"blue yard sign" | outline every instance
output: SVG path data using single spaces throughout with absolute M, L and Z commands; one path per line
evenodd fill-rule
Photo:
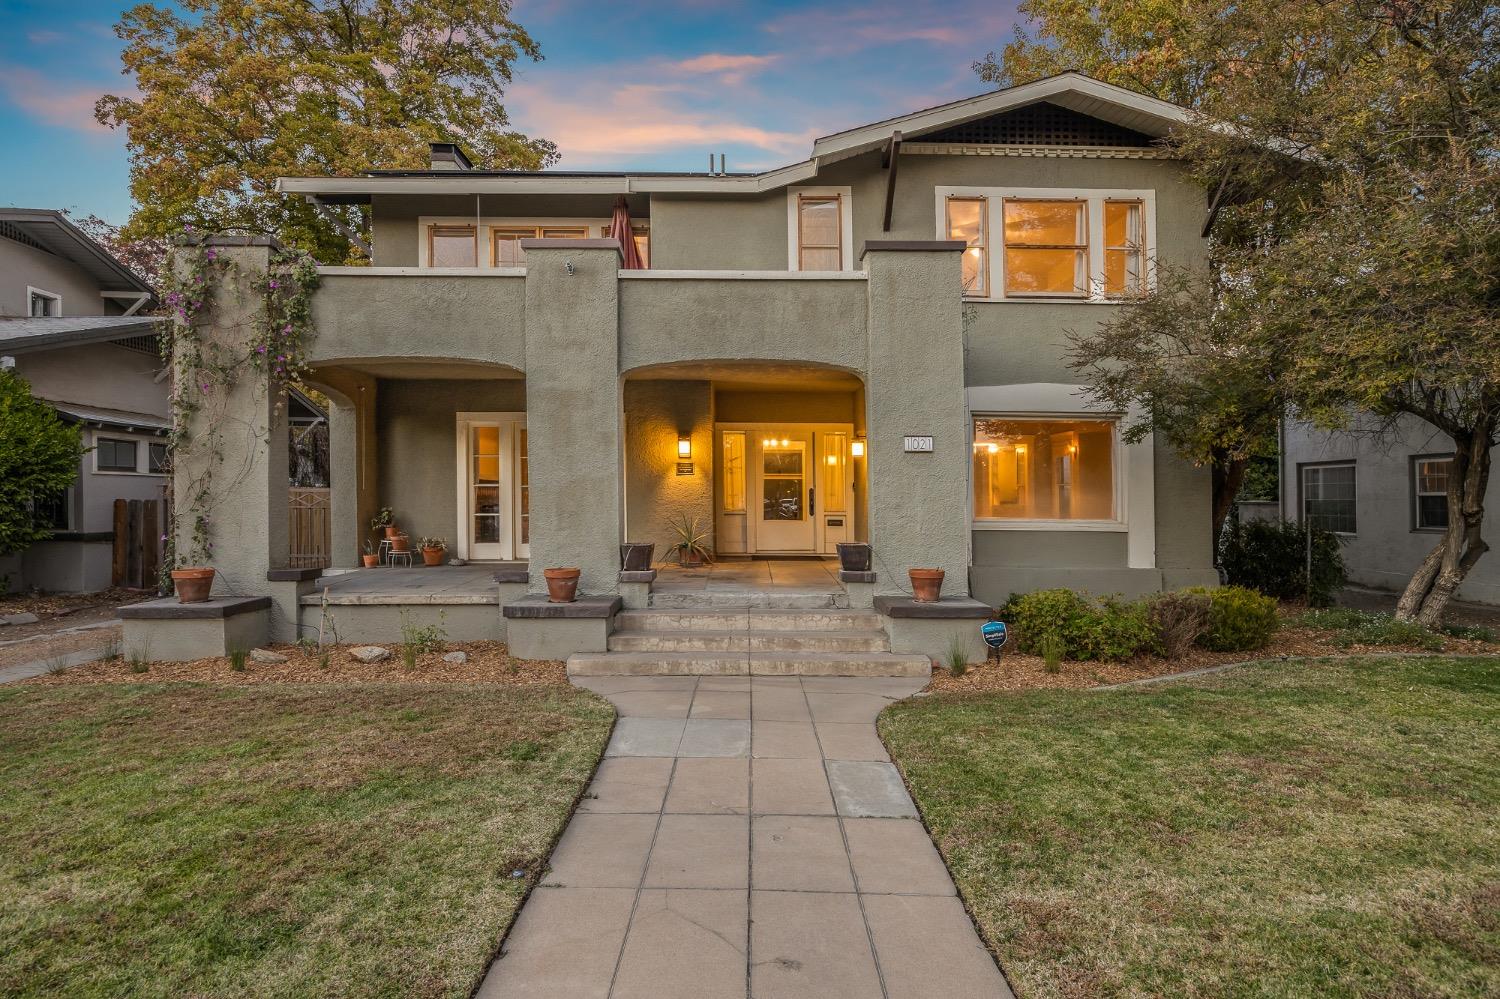
M 987 645 L 993 649 L 998 650 L 1005 645 L 1008 635 L 1008 628 L 1004 622 L 993 620 L 984 623 L 981 628 L 982 635 Z

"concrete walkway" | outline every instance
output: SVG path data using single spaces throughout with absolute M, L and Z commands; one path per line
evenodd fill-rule
M 482 997 L 706 999 L 796 997 L 871 999 L 1010 997 L 1010 991 L 956 896 L 953 885 L 875 731 L 873 719 L 883 707 L 922 688 L 922 680 L 791 677 L 606 677 L 575 681 L 611 699 L 621 715 L 597 777 L 551 859 L 551 869 L 530 898 L 478 994 Z

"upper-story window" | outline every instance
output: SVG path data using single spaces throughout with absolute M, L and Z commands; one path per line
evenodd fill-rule
M 56 317 L 61 316 L 61 296 L 35 288 L 28 288 L 28 315 L 33 318 Z
M 588 226 L 495 226 L 491 227 L 492 239 L 491 265 L 498 267 L 525 267 L 524 252 L 520 245 L 520 240 L 537 238 L 581 239 L 589 237 L 590 231 Z
M 472 225 L 442 225 L 434 224 L 427 227 L 427 265 L 433 267 L 475 267 L 477 262 L 477 228 Z
M 964 241 L 968 246 L 963 259 L 963 292 L 969 298 L 999 300 L 1031 300 L 1044 299 L 1106 302 L 1138 295 L 1149 287 L 1153 244 L 1154 192 L 1143 191 L 964 188 L 939 190 L 939 237 Z
M 793 188 L 788 191 L 788 269 L 795 271 L 836 271 L 852 269 L 852 225 L 849 188 Z

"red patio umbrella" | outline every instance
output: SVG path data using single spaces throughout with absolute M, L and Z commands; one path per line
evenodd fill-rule
M 622 269 L 643 269 L 645 266 L 635 242 L 630 214 L 624 195 L 620 195 L 616 200 L 612 215 L 609 235 L 620 241 L 623 256 Z

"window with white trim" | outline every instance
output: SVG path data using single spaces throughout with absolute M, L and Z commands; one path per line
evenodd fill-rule
M 61 296 L 35 288 L 28 288 L 28 313 L 31 318 L 44 318 L 61 316 Z
M 1119 485 L 1117 451 L 1117 422 L 1107 418 L 1008 416 L 976 416 L 973 422 L 972 469 L 975 520 L 1072 521 L 1110 522 L 1119 521 Z
M 134 473 L 138 471 L 138 444 L 136 440 L 98 437 L 96 441 L 95 453 L 96 457 L 95 466 L 97 472 L 127 472 Z
M 1356 505 L 1356 468 L 1353 462 L 1301 466 L 1301 493 L 1303 517 L 1306 522 L 1315 527 L 1335 533 L 1353 535 L 1357 533 Z
M 965 296 L 996 301 L 1054 300 L 1109 303 L 1142 294 L 1151 284 L 1155 195 L 1153 191 L 1088 189 L 982 188 L 937 188 L 938 238 L 963 240 L 967 245 L 962 268 Z
M 1415 530 L 1445 530 L 1449 525 L 1447 494 L 1452 465 L 1452 455 L 1414 456 L 1411 461 L 1411 477 L 1413 492 L 1413 512 Z
M 797 203 L 798 249 L 798 270 L 827 271 L 840 270 L 842 266 L 842 196 L 835 195 L 799 195 Z

